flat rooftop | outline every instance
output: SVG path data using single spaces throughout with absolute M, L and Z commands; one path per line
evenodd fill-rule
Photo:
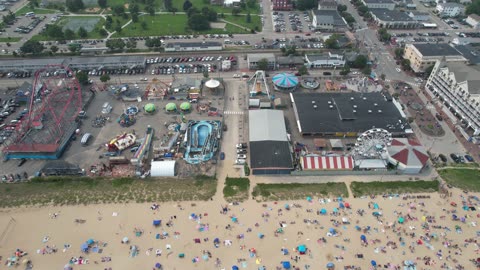
M 461 56 L 461 53 L 457 50 L 448 44 L 446 43 L 437 43 L 433 44 L 425 43 L 414 43 L 416 44 L 411 44 L 424 56 Z
M 391 101 L 387 101 L 383 94 L 379 92 L 371 93 L 292 93 L 294 105 L 295 115 L 301 133 L 305 135 L 310 135 L 341 132 L 339 133 L 359 133 L 374 128 L 382 128 L 394 133 L 405 133 L 405 129 L 410 129 L 410 127 L 400 112 L 398 106 Z
M 371 9 L 370 12 L 377 18 L 382 21 L 395 22 L 412 22 L 415 21 L 404 12 L 396 11 L 397 10 L 379 9 Z

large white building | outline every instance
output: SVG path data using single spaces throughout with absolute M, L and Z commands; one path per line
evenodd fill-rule
M 307 61 L 306 66 L 310 68 L 324 68 L 343 67 L 345 64 L 345 60 L 343 56 L 344 55 L 334 54 L 333 54 L 329 52 L 326 54 L 306 54 L 305 57 L 306 63 Z
M 439 3 L 436 8 L 440 17 L 454 17 L 465 13 L 465 6 L 462 5 L 457 3 L 452 2 L 449 2 L 445 3 Z
M 436 96 L 460 121 L 456 123 L 461 125 L 467 133 L 471 128 L 474 136 L 480 135 L 480 66 L 468 66 L 460 62 L 449 62 L 437 61 L 431 74 L 425 86 L 430 90 L 432 95 Z
M 472 14 L 467 17 L 466 22 L 468 24 L 473 28 L 476 29 L 480 29 L 480 16 L 476 14 Z
M 391 0 L 362 0 L 363 4 L 369 8 L 370 9 L 383 9 L 394 10 L 395 6 L 395 3 Z

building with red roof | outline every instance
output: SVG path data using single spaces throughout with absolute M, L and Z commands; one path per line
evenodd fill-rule
M 416 174 L 420 173 L 427 163 L 429 158 L 429 157 L 424 147 L 418 142 L 416 140 L 404 138 L 393 138 L 391 145 L 387 149 L 389 155 L 388 160 L 392 165 L 397 165 L 397 169 L 401 171 L 406 174 Z

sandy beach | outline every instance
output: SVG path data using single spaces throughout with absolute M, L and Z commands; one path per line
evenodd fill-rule
M 243 203 L 226 205 L 215 201 L 202 202 L 160 203 L 157 209 L 150 204 L 104 205 L 5 209 L 0 211 L 0 243 L 1 269 L 8 269 L 9 260 L 16 259 L 20 269 L 25 269 L 24 261 L 31 260 L 34 269 L 61 269 L 70 263 L 71 269 L 153 269 L 158 262 L 165 269 L 236 269 L 283 269 L 282 262 L 289 262 L 292 269 L 327 269 L 326 264 L 332 262 L 336 269 L 372 269 L 372 259 L 379 269 L 416 269 L 405 267 L 405 261 L 416 265 L 417 269 L 477 269 L 471 259 L 480 258 L 477 240 L 480 235 L 477 194 L 466 194 L 452 188 L 452 196 L 445 198 L 436 193 L 420 195 L 346 199 L 332 198 L 314 198 L 297 201 L 260 203 L 250 200 Z M 153 226 L 153 220 L 161 220 L 161 226 Z M 17 255 L 28 254 L 18 258 L 12 258 L 18 249 Z M 138 248 L 137 252 L 131 250 L 134 246 Z M 127 237 L 129 243 L 122 243 Z

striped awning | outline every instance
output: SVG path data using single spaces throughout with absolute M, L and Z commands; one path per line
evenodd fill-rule
M 354 166 L 353 158 L 349 156 L 332 156 L 328 157 L 322 156 L 306 156 L 301 159 L 303 169 L 306 170 L 352 170 Z

